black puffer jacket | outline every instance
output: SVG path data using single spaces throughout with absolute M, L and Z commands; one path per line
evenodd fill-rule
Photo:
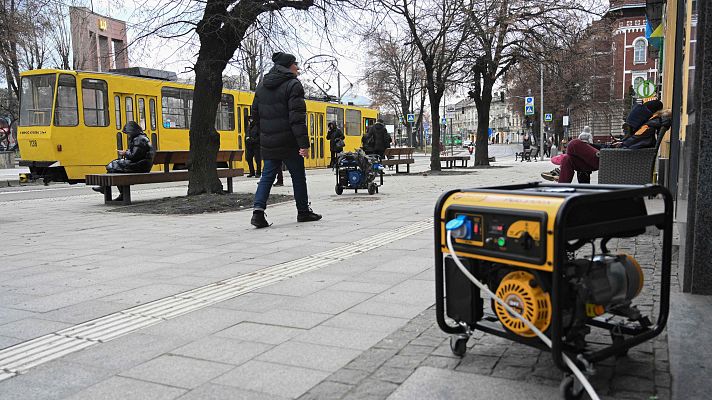
M 126 168 L 126 169 L 132 172 L 150 172 L 153 164 L 153 160 L 155 152 L 148 138 L 144 133 L 133 135 L 129 138 L 129 146 L 124 158 L 130 162 Z
M 298 155 L 298 150 L 310 148 L 306 123 L 306 106 L 303 86 L 292 72 L 287 68 L 276 64 L 265 76 L 263 80 L 257 87 L 252 107 L 252 116 L 255 122 L 251 134 L 253 136 L 259 136 L 259 140 L 263 159 L 283 160 Z
M 363 137 L 362 142 L 364 150 L 368 155 L 371 152 L 381 153 L 390 147 L 391 138 L 384 125 L 377 122 L 367 130 L 367 134 Z
M 337 139 L 345 140 L 345 137 L 343 133 L 339 128 L 336 127 L 328 130 L 327 134 L 326 139 L 330 141 L 330 150 L 333 152 L 341 152 L 343 149 L 343 147 L 336 146 Z

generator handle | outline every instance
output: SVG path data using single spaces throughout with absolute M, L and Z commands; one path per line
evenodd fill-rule
M 445 321 L 444 288 L 444 266 L 443 255 L 441 247 L 442 239 L 442 234 L 441 230 L 442 218 L 440 214 L 443 205 L 447 199 L 453 194 L 462 190 L 451 190 L 441 195 L 436 203 L 434 214 L 434 234 L 436 246 L 434 246 L 435 268 L 435 289 L 436 311 L 436 320 L 441 330 L 449 334 L 460 334 L 466 332 L 465 328 L 459 325 L 455 326 L 451 326 Z

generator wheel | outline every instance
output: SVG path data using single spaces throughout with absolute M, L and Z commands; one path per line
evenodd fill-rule
M 341 195 L 342 194 L 344 189 L 342 185 L 337 184 L 335 187 L 335 192 L 337 195 Z
M 377 186 L 373 183 L 368 186 L 368 191 L 369 195 L 372 195 L 376 193 L 377 191 Z
M 560 385 L 560 392 L 563 399 L 568 400 L 579 400 L 583 397 L 584 391 L 583 387 L 576 389 L 575 386 L 575 379 L 573 375 L 567 375 L 562 381 Z
M 451 350 L 453 354 L 459 357 L 463 357 L 467 351 L 466 345 L 469 338 L 467 335 L 459 335 L 455 336 L 450 336 L 450 344 Z

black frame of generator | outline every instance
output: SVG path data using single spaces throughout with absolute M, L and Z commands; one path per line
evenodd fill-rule
M 442 238 L 441 233 L 442 225 L 446 223 L 441 217 L 443 204 L 453 193 L 464 192 L 507 194 L 515 193 L 521 195 L 565 198 L 557 213 L 553 232 L 547 230 L 547 234 L 554 234 L 553 262 L 551 296 L 551 321 L 549 329 L 552 346 L 550 350 L 556 366 L 563 371 L 569 371 L 561 355 L 565 352 L 570 355 L 582 355 L 587 362 L 594 363 L 625 352 L 632 347 L 658 336 L 665 328 L 669 312 L 672 247 L 673 201 L 670 192 L 664 187 L 657 185 L 634 186 L 624 185 L 551 184 L 535 182 L 526 184 L 448 191 L 441 196 L 436 204 L 434 215 L 435 253 L 435 277 L 436 317 L 440 329 L 449 334 L 463 334 L 467 331 L 462 325 L 452 326 L 447 323 L 445 306 L 444 255 L 441 248 Z M 628 338 L 597 350 L 577 352 L 562 341 L 562 306 L 563 264 L 567 259 L 566 243 L 576 239 L 593 240 L 606 236 L 613 238 L 641 236 L 641 232 L 632 236 L 615 236 L 616 231 L 620 234 L 646 228 L 653 225 L 663 231 L 662 265 L 660 281 L 660 304 L 656 323 L 649 327 L 632 328 L 594 318 L 588 320 L 587 325 L 610 330 L 617 329 Z M 563 225 L 573 208 L 603 202 L 612 202 L 647 198 L 662 195 L 664 200 L 664 212 L 653 214 L 642 215 L 611 219 L 599 218 L 599 221 L 571 227 Z M 482 318 L 482 312 L 478 311 L 479 319 L 473 324 L 466 323 L 472 331 L 478 330 L 547 351 L 548 347 L 537 338 L 522 337 L 506 331 L 498 321 L 489 321 Z M 531 190 L 540 188 L 572 190 L 575 192 L 543 192 Z M 575 357 L 569 357 L 581 367 L 586 367 Z M 614 233 L 610 235 L 601 235 L 602 231 Z

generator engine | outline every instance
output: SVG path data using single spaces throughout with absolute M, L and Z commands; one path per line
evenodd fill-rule
M 593 260 L 585 258 L 575 259 L 568 262 L 565 274 L 566 280 L 566 298 L 564 310 L 564 326 L 567 330 L 567 337 L 572 340 L 583 338 L 588 331 L 585 327 L 586 320 L 607 313 L 624 316 L 634 320 L 640 320 L 641 316 L 637 309 L 631 305 L 631 301 L 641 292 L 644 281 L 643 273 L 639 264 L 632 256 L 625 254 L 595 256 Z M 550 295 L 551 279 L 549 274 L 518 269 L 507 265 L 492 265 L 488 286 L 500 298 L 535 325 L 541 331 L 545 332 L 549 326 L 551 317 L 551 300 Z M 509 313 L 501 306 L 493 301 L 492 307 L 500 323 L 510 332 L 520 336 L 533 338 L 535 334 L 520 320 Z

